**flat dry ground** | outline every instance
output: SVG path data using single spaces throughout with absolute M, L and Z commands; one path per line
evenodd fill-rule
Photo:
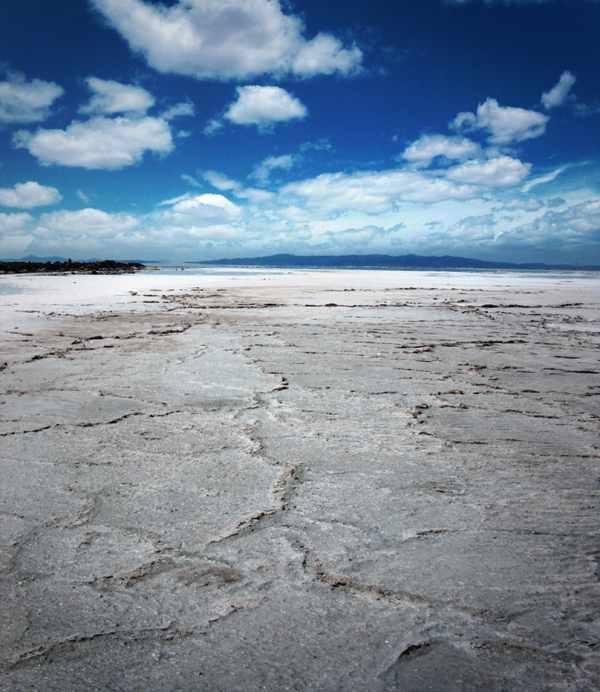
M 68 692 L 121 691 L 270 692 L 596 690 L 600 682 L 599 582 L 599 405 L 600 277 L 404 272 L 297 272 L 111 277 L 0 277 L 2 343 L 0 405 L 1 689 Z

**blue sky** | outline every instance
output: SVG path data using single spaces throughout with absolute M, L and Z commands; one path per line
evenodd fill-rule
M 63 0 L 8 0 L 0 26 L 0 257 L 43 256 L 184 261 L 273 254 L 451 254 L 501 261 L 600 264 L 600 2 L 593 0 L 353 0 L 339 3 L 310 0 Z

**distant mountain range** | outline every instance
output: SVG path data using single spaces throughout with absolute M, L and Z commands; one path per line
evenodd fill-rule
M 542 263 L 525 263 L 493 262 L 461 257 L 447 256 L 422 256 L 413 254 L 398 256 L 381 255 L 375 254 L 371 255 L 311 256 L 299 256 L 291 254 L 278 254 L 264 257 L 225 259 L 189 262 L 185 264 L 221 266 L 249 266 L 289 268 L 303 267 L 308 268 L 334 267 L 343 268 L 407 268 L 440 269 L 505 269 L 528 270 L 579 270 L 600 271 L 600 265 L 581 266 L 577 265 L 554 265 Z

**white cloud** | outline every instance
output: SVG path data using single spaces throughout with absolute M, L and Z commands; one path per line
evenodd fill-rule
M 262 203 L 273 200 L 275 195 L 267 191 L 253 188 L 247 188 L 237 181 L 232 180 L 221 174 L 215 171 L 206 171 L 203 175 L 204 179 L 217 189 L 221 191 L 231 191 L 233 195 L 240 199 L 246 199 L 253 203 Z
M 50 130 L 39 129 L 35 134 L 22 130 L 16 133 L 13 139 L 14 147 L 27 149 L 44 165 L 56 164 L 73 167 L 114 170 L 139 162 L 146 150 L 165 155 L 174 149 L 170 129 L 166 121 L 160 118 L 145 117 L 137 119 L 119 117 L 112 119 L 98 117 L 86 122 L 74 122 L 65 130 L 56 129 Z
M 292 69 L 295 74 L 302 77 L 311 77 L 318 74 L 332 74 L 338 71 L 343 74 L 352 74 L 361 63 L 362 55 L 360 50 L 355 46 L 350 49 L 345 49 L 339 41 L 329 34 L 319 33 L 315 38 L 308 42 L 304 43 L 294 58 L 292 64 Z
M 596 244 L 600 243 L 600 199 L 587 201 L 570 207 L 562 212 L 549 211 L 534 222 L 535 227 L 539 229 L 544 229 L 549 232 L 554 232 L 558 230 L 562 232 L 567 232 L 571 235 L 577 237 L 583 236 L 595 239 Z
M 306 141 L 299 146 L 299 150 L 302 152 L 305 152 L 309 150 L 322 151 L 326 151 L 330 152 L 334 150 L 331 144 L 325 137 L 324 139 L 320 139 L 315 142 Z
M 46 119 L 49 114 L 49 110 L 54 101 L 64 93 L 63 88 L 52 82 L 47 82 L 37 79 L 27 82 L 24 75 L 17 73 L 9 73 L 7 81 L 0 82 L 0 123 L 23 123 L 40 122 Z
M 27 213 L 14 213 L 8 214 L 0 213 L 0 235 L 7 235 L 11 236 L 16 235 L 22 235 L 28 231 L 28 225 L 33 221 L 33 217 Z
M 529 192 L 530 189 L 538 185 L 553 181 L 555 179 L 561 174 L 567 170 L 570 166 L 566 165 L 560 167 L 549 173 L 543 176 L 538 177 L 531 180 L 524 184 L 521 189 L 523 193 Z
M 417 167 L 428 167 L 435 158 L 440 157 L 451 160 L 464 160 L 475 157 L 480 153 L 481 149 L 479 145 L 466 138 L 456 137 L 449 137 L 442 135 L 423 135 L 420 139 L 412 143 L 402 154 L 402 158 L 412 163 Z
M 399 223 L 390 228 L 386 228 L 374 225 L 370 225 L 360 228 L 345 228 L 342 230 L 327 231 L 322 234 L 326 242 L 326 247 L 333 249 L 340 253 L 347 254 L 360 254 L 357 249 L 363 250 L 370 246 L 375 242 L 385 239 L 391 240 L 392 244 L 399 244 L 403 241 L 399 239 L 390 237 L 393 236 L 405 227 L 405 223 Z
M 445 173 L 448 179 L 455 182 L 479 185 L 489 188 L 503 188 L 510 187 L 520 184 L 528 174 L 532 164 L 524 163 L 519 160 L 506 156 L 485 161 L 470 161 L 450 169 Z
M 31 242 L 35 238 L 31 234 L 31 225 L 33 221 L 33 217 L 24 212 L 16 214 L 0 214 L 0 257 L 21 257 L 26 254 Z
M 202 187 L 201 183 L 198 182 L 194 177 L 189 175 L 190 174 L 181 174 L 180 178 L 194 187 Z
M 0 256 L 5 258 L 12 257 L 16 258 L 21 257 L 27 254 L 33 240 L 34 240 L 34 236 L 30 235 L 8 235 L 4 236 L 0 235 Z
M 280 195 L 304 198 L 306 208 L 319 211 L 324 214 L 341 213 L 349 211 L 356 211 L 371 214 L 380 214 L 394 209 L 399 202 L 405 201 L 429 204 L 450 199 L 469 199 L 479 195 L 479 190 L 475 186 L 460 184 L 439 177 L 418 172 L 393 170 L 377 172 L 358 172 L 350 175 L 341 173 L 331 174 L 323 174 L 313 179 L 292 183 L 281 188 Z
M 242 185 L 238 182 L 230 179 L 226 176 L 215 171 L 207 171 L 203 173 L 204 179 L 217 189 L 221 191 L 227 191 L 231 190 L 235 193 L 242 189 Z
M 313 179 L 290 183 L 281 188 L 279 192 L 281 198 L 302 198 L 306 209 L 328 214 L 352 211 L 370 214 L 381 214 L 393 209 L 403 202 L 432 204 L 446 200 L 463 200 L 481 197 L 486 190 L 511 187 L 520 184 L 529 172 L 531 165 L 506 156 L 488 160 L 474 160 L 446 169 L 421 171 L 393 170 L 370 172 L 323 174 Z
M 180 199 L 173 205 L 171 210 L 164 213 L 161 218 L 164 223 L 180 225 L 187 227 L 203 227 L 227 224 L 238 220 L 241 214 L 241 209 L 223 196 L 216 194 L 205 194 L 191 198 Z
M 496 234 L 495 227 L 497 222 L 492 214 L 482 216 L 468 217 L 461 220 L 461 221 L 450 228 L 447 234 L 450 238 L 453 238 L 470 241 L 478 241 L 494 239 Z
M 537 211 L 543 207 L 544 205 L 538 198 L 522 199 L 515 198 L 507 202 L 505 202 L 501 208 L 504 211 Z
M 562 74 L 557 84 L 548 92 L 543 93 L 541 100 L 544 107 L 548 110 L 563 105 L 569 98 L 569 94 L 570 90 L 576 81 L 575 77 L 570 71 L 566 70 Z
M 600 106 L 596 103 L 592 105 L 588 104 L 578 103 L 574 102 L 573 105 L 573 111 L 576 116 L 584 118 L 585 117 L 589 117 L 600 113 Z
M 149 92 L 140 87 L 129 85 L 124 85 L 112 80 L 104 80 L 90 76 L 86 81 L 88 87 L 94 94 L 88 103 L 80 108 L 79 112 L 87 114 L 97 114 L 112 115 L 118 113 L 137 114 L 144 115 L 146 111 L 154 105 L 155 99 Z
M 470 132 L 483 129 L 489 133 L 489 142 L 493 144 L 505 145 L 538 137 L 544 134 L 548 116 L 534 111 L 511 107 L 501 107 L 495 99 L 489 98 L 483 104 L 479 104 L 476 114 L 468 112 L 462 112 L 449 124 L 450 128 L 458 132 Z
M 56 188 L 44 186 L 32 181 L 24 183 L 17 183 L 12 189 L 0 189 L 0 205 L 7 207 L 13 207 L 25 209 L 30 209 L 35 207 L 55 204 L 61 201 L 62 197 Z
M 169 121 L 176 117 L 189 116 L 195 116 L 195 107 L 191 102 L 187 101 L 186 102 L 182 102 L 171 107 L 161 115 L 162 119 Z
M 584 257 L 590 257 L 590 263 L 594 262 L 593 258 L 594 254 L 593 249 L 600 248 L 600 199 L 587 201 L 570 207 L 562 212 L 551 211 L 547 212 L 530 223 L 510 229 L 497 238 L 498 245 L 510 248 L 542 248 L 546 250 L 563 251 L 581 251 L 582 247 L 586 249 Z
M 280 156 L 267 158 L 255 168 L 251 176 L 256 179 L 265 186 L 269 181 L 270 172 L 275 169 L 290 170 L 293 166 L 296 160 L 294 156 L 290 155 L 284 155 Z
M 310 41 L 303 37 L 303 22 L 296 16 L 283 13 L 278 0 L 181 0 L 168 7 L 162 4 L 149 4 L 140 0 L 92 0 L 93 4 L 125 39 L 132 50 L 144 55 L 149 65 L 161 72 L 189 75 L 199 79 L 242 80 L 265 74 L 280 76 L 288 74 L 305 77 L 336 72 L 347 76 L 359 70 L 363 53 L 355 46 L 347 48 L 336 38 L 328 34 L 320 34 Z
M 542 261 L 554 263 L 569 262 L 585 263 L 588 256 L 593 258 L 600 245 L 600 199 L 593 199 L 570 207 L 562 212 L 547 211 L 527 224 L 514 225 L 506 216 L 499 217 L 492 214 L 463 218 L 445 230 L 418 237 L 413 241 L 416 249 L 427 253 L 438 252 L 451 252 L 469 255 L 485 253 L 493 257 L 518 262 Z
M 86 236 L 97 238 L 110 238 L 130 231 L 139 226 L 140 222 L 137 218 L 126 214 L 111 214 L 92 208 L 87 208 L 79 211 L 70 211 L 64 210 L 42 214 L 38 225 L 35 231 L 35 236 L 54 239 L 58 238 Z
M 280 87 L 251 85 L 236 88 L 238 96 L 237 100 L 231 104 L 223 117 L 236 125 L 256 125 L 260 128 L 264 128 L 276 122 L 284 122 L 294 119 L 301 119 L 306 117 L 308 112 L 305 106 L 296 98 Z
M 223 127 L 223 125 L 221 121 L 217 119 L 211 119 L 207 124 L 203 130 L 203 134 L 207 136 L 211 136 Z

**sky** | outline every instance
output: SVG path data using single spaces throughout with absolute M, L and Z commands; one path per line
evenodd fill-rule
M 287 253 L 302 255 L 381 254 L 456 255 L 494 261 L 600 264 L 600 0 L 382 0 L 333 2 L 302 0 L 6 0 L 0 24 L 0 258 L 43 257 L 161 260 L 175 263 Z

